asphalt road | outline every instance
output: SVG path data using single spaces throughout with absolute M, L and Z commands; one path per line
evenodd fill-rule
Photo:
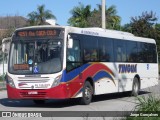
M 118 93 L 110 94 L 95 96 L 93 99 L 92 103 L 89 105 L 80 105 L 77 100 L 77 99 L 62 100 L 56 101 L 58 100 L 49 100 L 43 105 L 35 105 L 32 100 L 11 100 L 7 98 L 7 94 L 6 90 L 1 90 L 0 93 L 0 111 L 36 111 L 34 112 L 43 111 L 60 111 L 58 112 L 65 111 L 129 111 L 134 110 L 134 106 L 135 108 L 137 101 L 138 103 L 137 98 L 133 97 L 130 96 L 128 92 L 126 93 Z M 156 96 L 159 96 L 160 90 L 160 83 L 159 85 L 149 88 L 142 90 L 140 93 L 141 97 L 142 95 L 146 96 L 150 94 L 152 94 Z M 76 117 L 77 120 L 89 120 L 92 118 L 87 118 L 86 116 L 81 116 L 83 117 Z M 95 120 L 108 119 L 108 117 L 106 118 L 101 117 L 99 118 L 93 118 Z M 52 117 L 49 117 L 44 119 L 48 120 L 53 120 L 56 118 Z M 66 117 L 65 116 L 65 120 L 67 119 L 70 120 L 70 118 Z M 62 119 L 59 117 L 55 119 Z M 9 118 L 2 118 L 7 120 Z M 24 118 L 27 119 L 32 119 L 30 118 Z M 37 120 L 40 120 L 38 117 Z M 17 118 L 14 119 L 17 120 Z M 33 120 L 35 119 L 34 117 Z M 112 119 L 114 118 L 109 118 Z

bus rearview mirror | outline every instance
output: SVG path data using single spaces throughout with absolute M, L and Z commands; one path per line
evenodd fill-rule
M 5 50 L 5 44 L 3 42 L 2 47 L 2 51 L 4 54 Z
M 70 38 L 68 40 L 68 48 L 72 48 L 73 46 L 73 40 L 74 39 Z

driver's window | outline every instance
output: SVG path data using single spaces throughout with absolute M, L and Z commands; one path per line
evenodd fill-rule
M 79 67 L 81 64 L 81 56 L 80 47 L 79 40 L 73 37 L 73 47 L 72 48 L 68 48 L 67 51 L 67 71 L 70 71 L 74 69 L 75 68 Z

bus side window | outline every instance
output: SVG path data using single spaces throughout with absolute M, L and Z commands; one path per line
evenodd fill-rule
M 98 60 L 97 51 L 98 50 L 94 49 L 92 50 L 91 51 L 91 61 L 97 61 Z
M 87 61 L 97 61 L 98 59 L 98 54 L 96 49 L 84 49 L 84 60 Z
M 67 62 L 67 71 L 69 71 L 73 70 L 81 65 L 81 60 L 82 62 L 81 58 L 80 43 L 78 36 L 79 37 L 78 35 L 74 36 L 75 35 L 72 36 L 73 40 L 73 47 L 72 48 L 68 48 L 67 51 L 66 55 L 68 56 L 66 56 Z
M 90 50 L 84 49 L 84 60 L 86 61 L 90 61 L 91 59 L 91 54 Z
M 127 61 L 126 52 L 126 48 L 125 41 L 117 40 L 115 40 L 114 43 L 114 47 L 115 51 L 114 49 L 115 55 L 115 61 L 118 62 L 126 62 Z
M 126 56 L 121 47 L 118 47 L 117 52 L 117 61 L 120 62 L 125 62 L 126 60 Z
M 121 49 L 122 48 L 118 47 L 117 52 L 117 59 L 118 63 L 120 61 L 122 61 Z

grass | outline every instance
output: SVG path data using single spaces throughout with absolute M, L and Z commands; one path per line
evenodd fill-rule
M 147 97 L 143 96 L 138 96 L 137 99 L 138 100 L 137 104 L 135 108 L 136 113 L 139 114 L 140 117 L 127 117 L 126 120 L 160 120 L 160 116 L 156 117 L 143 117 L 142 114 L 148 114 L 150 115 L 152 113 L 158 114 L 159 111 L 160 113 L 160 98 L 156 97 L 152 95 L 148 95 Z
M 148 95 L 148 97 L 143 96 L 137 97 L 138 101 L 137 105 L 136 106 L 137 111 L 160 111 L 160 99 L 155 97 L 156 96 L 150 95 Z

